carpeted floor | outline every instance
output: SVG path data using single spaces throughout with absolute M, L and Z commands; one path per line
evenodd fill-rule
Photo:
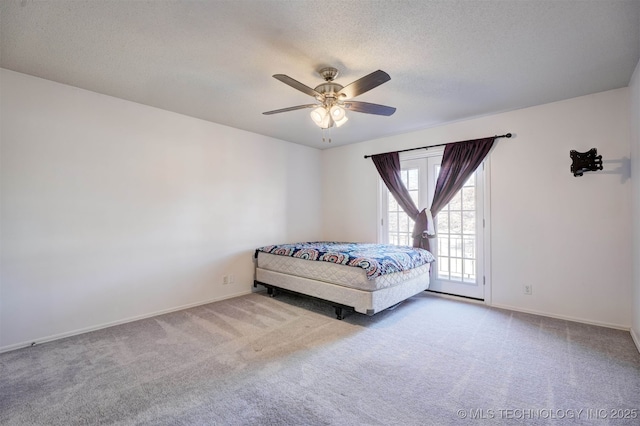
M 396 307 L 371 317 L 353 313 L 342 321 L 335 320 L 330 305 L 285 293 L 272 300 L 262 292 L 52 342 L 0 355 L 0 425 L 71 425 L 92 424 L 139 425 L 433 425 L 485 423 L 498 424 L 640 424 L 640 356 L 627 332 L 490 308 L 480 305 L 421 294 Z

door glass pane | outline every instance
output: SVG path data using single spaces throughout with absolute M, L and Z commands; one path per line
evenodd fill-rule
M 459 235 L 451 234 L 449 236 L 449 243 L 450 241 L 449 248 L 450 252 L 449 256 L 452 258 L 461 258 L 462 256 L 462 239 Z
M 449 256 L 449 239 L 445 236 L 439 236 L 437 240 L 438 242 L 438 253 L 445 257 Z
M 449 228 L 449 233 L 458 235 L 462 233 L 462 211 L 449 211 L 449 221 L 450 221 L 449 225 L 450 229 Z
M 399 210 L 399 206 L 397 203 L 397 202 L 393 196 L 389 193 L 389 211 L 391 211 L 395 212 Z
M 475 211 L 475 202 L 476 200 L 475 187 L 470 187 L 466 186 L 461 189 L 462 199 L 462 209 L 468 211 Z
M 476 231 L 475 211 L 462 211 L 462 230 L 463 234 L 468 234 L 475 235 Z
M 450 210 L 461 210 L 462 206 L 462 197 L 461 192 L 458 192 L 449 203 L 447 207 Z
M 441 212 L 437 217 L 436 229 L 436 233 L 443 236 L 449 233 L 449 215 L 445 212 Z
M 476 258 L 475 251 L 475 237 L 465 237 L 463 241 L 463 256 L 468 259 L 474 259 Z
M 408 190 L 411 191 L 417 191 L 418 189 L 418 169 L 408 169 L 410 170 L 406 170 L 407 178 L 405 184 Z

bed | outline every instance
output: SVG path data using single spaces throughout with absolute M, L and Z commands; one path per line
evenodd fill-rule
M 429 251 L 417 248 L 401 246 L 361 243 L 329 242 L 306 242 L 302 243 L 273 245 L 258 248 L 255 252 L 255 274 L 254 287 L 261 285 L 267 288 L 269 295 L 275 296 L 280 289 L 328 301 L 334 306 L 337 318 L 342 319 L 346 310 L 351 310 L 368 315 L 373 315 L 425 290 L 429 287 L 429 278 L 430 266 L 435 259 Z

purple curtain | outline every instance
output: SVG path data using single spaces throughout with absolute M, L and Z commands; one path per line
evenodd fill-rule
M 491 149 L 495 140 L 495 136 L 489 138 L 472 140 L 447 144 L 445 148 L 432 203 L 430 210 L 434 217 L 448 204 L 455 195 L 463 186 L 472 173 L 477 169 Z
M 447 144 L 445 148 L 430 210 L 432 217 L 435 217 L 451 200 L 455 195 L 464 185 L 467 180 L 471 175 L 477 169 L 491 149 L 495 140 L 495 136 L 490 138 L 472 140 Z M 429 251 L 428 240 L 426 246 Z
M 412 199 L 407 189 L 401 179 L 401 170 L 399 156 L 398 152 L 391 152 L 371 156 L 372 159 L 381 177 L 391 193 L 405 213 L 414 220 L 415 224 L 412 234 L 413 242 L 413 247 L 418 247 L 428 249 L 428 241 L 423 235 L 427 228 L 427 216 L 425 210 L 419 211 Z

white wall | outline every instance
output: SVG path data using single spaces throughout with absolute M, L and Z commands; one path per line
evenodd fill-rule
M 264 244 L 321 238 L 321 193 L 309 189 L 307 183 L 321 179 L 321 152 L 313 149 L 1 69 L 1 181 L 0 350 L 165 311 L 251 292 L 253 276 L 252 250 Z M 221 281 L 224 274 L 235 274 L 235 283 L 223 286 Z M 307 176 L 304 180 L 296 178 L 301 171 Z
M 628 329 L 631 324 L 631 219 L 629 165 L 630 158 L 629 111 L 629 88 L 624 88 L 555 103 L 474 119 L 416 132 L 323 151 L 324 235 L 326 239 L 375 241 L 377 233 L 377 173 L 370 159 L 364 160 L 363 155 L 513 132 L 516 138 L 499 140 L 491 155 L 491 237 L 492 258 L 490 282 L 492 305 Z M 574 177 L 570 172 L 569 150 L 585 151 L 595 147 L 603 157 L 605 170 Z M 523 295 L 523 284 L 533 285 L 533 295 Z
M 633 252 L 633 320 L 631 333 L 640 352 L 640 219 L 640 177 L 640 66 L 640 60 L 637 65 L 629 87 L 630 93 L 631 155 L 632 161 L 631 165 L 632 185 L 632 190 L 633 194 L 632 199 Z

